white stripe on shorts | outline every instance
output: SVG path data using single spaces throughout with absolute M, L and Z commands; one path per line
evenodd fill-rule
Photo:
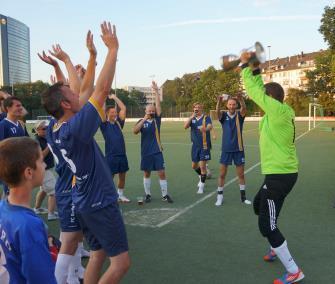
M 275 230 L 276 228 L 276 211 L 275 204 L 273 200 L 267 199 L 268 203 L 270 219 L 270 223 L 271 231 Z

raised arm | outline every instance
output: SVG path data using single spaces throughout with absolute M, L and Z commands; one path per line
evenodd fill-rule
M 218 95 L 216 107 L 216 113 L 219 121 L 221 119 L 221 115 L 222 115 L 220 107 L 221 107 L 221 103 L 223 99 L 221 95 L 219 97 Z
M 90 55 L 86 71 L 80 87 L 79 102 L 81 107 L 86 103 L 91 95 L 92 95 L 94 87 L 95 72 L 96 66 L 96 59 L 97 53 L 93 40 L 93 34 L 89 31 L 88 31 L 86 39 L 86 45 L 88 49 Z
M 237 99 L 239 102 L 241 107 L 240 109 L 240 113 L 242 117 L 246 117 L 245 116 L 247 112 L 246 105 L 243 98 L 242 93 L 243 92 L 239 92 L 236 97 L 237 97 Z
M 50 56 L 47 56 L 44 50 L 41 55 L 38 53 L 39 58 L 44 62 L 52 66 L 53 66 L 55 73 L 56 77 L 56 81 L 65 83 L 66 81 L 66 79 L 58 63 L 55 59 Z
M 66 67 L 68 74 L 69 82 L 71 90 L 78 95 L 80 91 L 80 81 L 74 66 L 68 54 L 62 50 L 62 49 L 59 44 L 57 44 L 52 46 L 53 51 L 48 50 L 50 54 L 58 59 L 64 63 Z
M 124 103 L 115 95 L 114 94 L 109 97 L 114 100 L 120 109 L 119 113 L 119 117 L 121 120 L 125 120 L 126 116 L 126 107 Z
M 193 113 L 184 124 L 184 129 L 188 129 L 190 126 L 193 118 L 194 119 L 195 118 L 195 114 Z
M 156 113 L 159 116 L 161 116 L 161 109 L 160 100 L 159 89 L 155 81 L 152 81 L 152 90 L 155 95 L 155 99 Z
M 105 102 L 109 92 L 114 76 L 118 50 L 119 46 L 118 39 L 117 40 L 115 25 L 112 29 L 110 22 L 101 24 L 101 30 L 102 34 L 101 37 L 108 49 L 108 52 L 106 57 L 105 62 L 99 75 L 92 97 L 93 100 L 102 108 Z

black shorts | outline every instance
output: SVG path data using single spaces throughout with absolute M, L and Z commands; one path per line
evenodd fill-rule
M 290 192 L 297 181 L 298 173 L 294 173 L 290 174 L 274 174 L 266 175 L 263 183 L 260 189 L 256 195 L 253 203 L 255 214 L 259 215 L 259 225 L 263 235 L 265 235 L 277 229 L 277 220 L 285 199 Z

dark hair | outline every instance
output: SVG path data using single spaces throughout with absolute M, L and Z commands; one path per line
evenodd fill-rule
M 58 120 L 59 119 L 64 115 L 64 111 L 61 105 L 62 101 L 66 100 L 62 93 L 61 87 L 64 86 L 62 82 L 58 82 L 51 86 L 45 91 L 41 94 L 41 101 L 42 105 L 48 113 L 49 114 L 54 117 Z
M 106 105 L 105 112 L 106 113 L 108 113 L 110 109 L 115 109 L 115 107 L 111 105 L 107 106 Z
M 11 96 L 9 97 L 5 99 L 4 98 L 3 105 L 4 109 L 7 113 L 9 107 L 12 107 L 14 102 L 14 101 L 18 101 L 21 102 L 20 99 L 14 96 Z
M 283 102 L 284 98 L 284 91 L 281 85 L 275 82 L 271 82 L 264 85 L 266 94 L 277 100 L 281 102 Z
M 26 168 L 36 169 L 36 162 L 40 157 L 40 147 L 39 143 L 31 138 L 27 137 L 13 137 L 4 140 L 0 142 L 0 179 L 4 181 L 7 185 L 11 186 L 15 186 L 19 185 L 22 180 L 22 176 Z

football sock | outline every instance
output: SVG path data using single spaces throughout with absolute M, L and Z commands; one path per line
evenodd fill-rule
M 67 281 L 69 284 L 73 283 L 77 283 L 79 282 L 78 277 L 79 279 L 79 268 L 81 265 L 81 249 L 82 249 L 78 244 L 78 247 L 69 266 L 68 276 Z
M 223 187 L 218 187 L 217 190 L 217 194 L 223 195 Z
M 201 175 L 201 170 L 199 166 L 197 169 L 194 169 L 197 174 L 200 175 Z
M 246 199 L 245 185 L 240 184 L 239 186 L 240 188 L 241 200 L 243 203 Z
M 206 179 L 206 174 L 201 174 L 201 183 L 205 183 Z
M 55 268 L 55 274 L 56 280 L 58 284 L 66 284 L 68 275 L 68 270 L 71 263 L 74 257 L 75 256 L 64 254 L 58 254 L 58 255 Z
M 163 197 L 167 195 L 167 180 L 159 180 L 161 191 Z
M 144 178 L 143 181 L 145 193 L 147 195 L 151 195 L 151 179 L 149 178 Z
M 118 197 L 123 196 L 124 189 L 122 189 L 118 188 L 118 194 L 120 196 Z
M 284 266 L 289 273 L 296 273 L 299 271 L 298 267 L 292 257 L 288 249 L 286 239 L 283 244 L 281 246 L 274 248 L 273 249 L 276 254 L 281 261 Z

